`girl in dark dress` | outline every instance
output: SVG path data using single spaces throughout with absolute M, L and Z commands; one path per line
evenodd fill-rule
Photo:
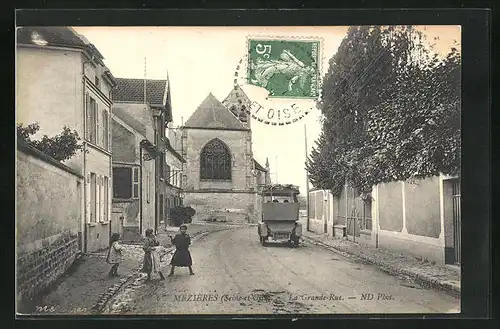
M 175 267 L 188 267 L 190 275 L 194 275 L 192 268 L 192 260 L 191 255 L 188 248 L 191 243 L 191 239 L 187 232 L 187 226 L 183 224 L 180 227 L 180 233 L 176 234 L 175 237 L 170 236 L 172 243 L 177 248 L 170 262 L 171 266 L 171 270 L 168 276 L 172 276 L 174 273 Z
M 161 280 L 165 279 L 163 274 L 160 270 L 159 265 L 159 256 L 155 248 L 159 246 L 159 243 L 153 233 L 153 229 L 147 229 L 145 233 L 146 237 L 143 245 L 143 249 L 145 253 L 143 263 L 142 272 L 147 273 L 148 278 L 147 279 L 149 282 L 151 279 L 151 274 L 158 274 Z

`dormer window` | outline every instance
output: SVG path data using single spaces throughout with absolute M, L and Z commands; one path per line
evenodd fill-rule
M 96 75 L 95 77 L 95 85 L 99 90 L 100 88 L 100 80 Z

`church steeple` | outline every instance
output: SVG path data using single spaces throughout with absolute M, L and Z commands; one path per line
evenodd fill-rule
M 250 129 L 250 122 L 251 116 L 249 113 L 251 102 L 250 100 L 240 87 L 236 84 L 227 97 L 221 102 L 238 120 L 244 124 Z
M 270 171 L 270 169 L 268 157 L 266 157 L 266 161 L 265 168 L 266 169 L 265 176 L 265 184 L 267 185 L 271 184 Z

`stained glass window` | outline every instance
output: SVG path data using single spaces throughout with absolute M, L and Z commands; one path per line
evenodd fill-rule
M 205 145 L 201 152 L 200 159 L 200 179 L 219 180 L 231 180 L 231 156 L 228 148 L 220 139 L 214 139 Z

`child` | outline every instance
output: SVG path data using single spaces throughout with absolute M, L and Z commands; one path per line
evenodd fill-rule
M 190 275 L 194 275 L 192 268 L 192 260 L 191 255 L 188 248 L 191 243 L 191 239 L 187 232 L 187 227 L 184 223 L 180 227 L 180 233 L 176 234 L 175 237 L 170 236 L 173 245 L 175 245 L 176 249 L 171 261 L 171 270 L 168 276 L 173 276 L 174 272 L 176 266 L 181 267 L 188 267 Z
M 112 265 L 109 274 L 110 277 L 119 276 L 117 272 L 119 265 L 122 261 L 122 254 L 123 246 L 119 244 L 120 236 L 118 233 L 113 233 L 111 237 L 110 244 L 110 246 L 107 257 L 107 262 Z
M 142 272 L 147 273 L 147 281 L 151 281 L 151 276 L 154 274 L 159 274 L 160 280 L 164 280 L 165 278 L 163 274 L 160 269 L 160 259 L 156 248 L 160 245 L 153 233 L 153 229 L 147 229 L 145 233 L 146 237 L 144 241 L 143 248 L 145 254 L 144 256 Z

